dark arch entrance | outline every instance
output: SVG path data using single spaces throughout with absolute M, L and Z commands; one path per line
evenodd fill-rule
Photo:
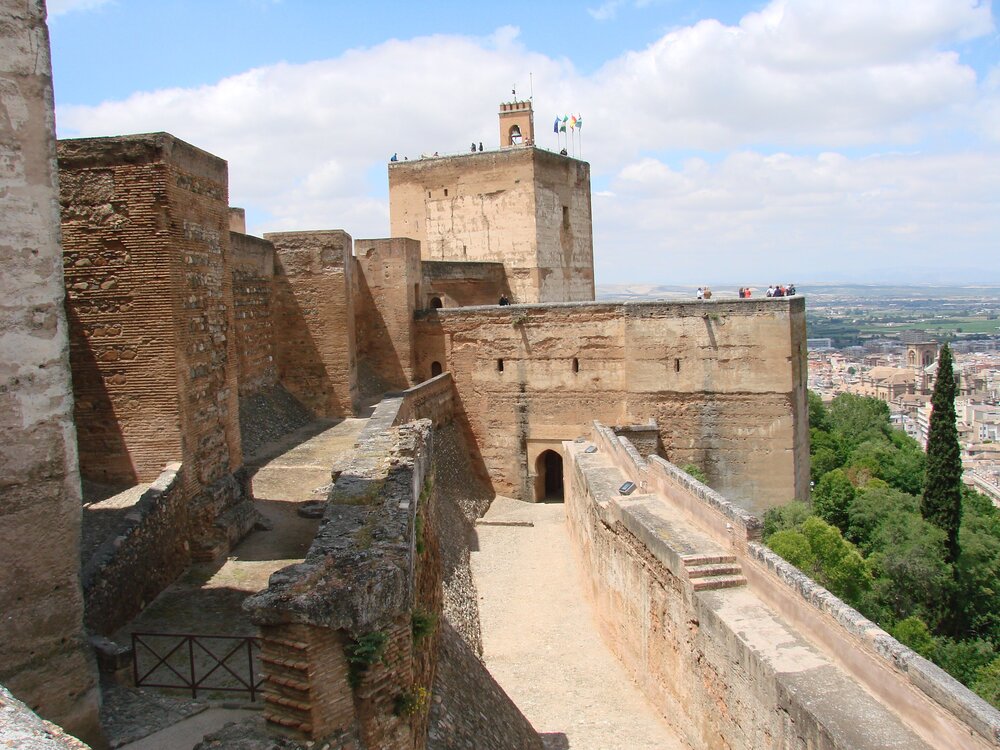
M 564 496 L 563 473 L 563 461 L 561 456 L 558 452 L 551 450 L 545 450 L 538 457 L 536 464 L 536 471 L 538 478 L 537 486 L 539 493 L 538 501 L 562 501 Z
M 437 361 L 433 361 L 431 365 L 431 377 L 436 377 L 442 373 L 442 367 L 441 363 Z
M 436 296 L 431 299 L 431 307 L 434 309 L 442 309 L 443 305 L 441 298 Z

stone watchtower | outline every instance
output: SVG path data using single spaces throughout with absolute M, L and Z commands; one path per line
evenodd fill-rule
M 501 149 L 522 146 L 534 146 L 533 116 L 532 103 L 529 99 L 528 101 L 515 101 L 501 104 L 499 114 L 500 138 L 500 145 Z
M 916 386 L 917 392 L 926 395 L 930 393 L 933 383 L 927 369 L 937 360 L 939 344 L 935 342 L 910 343 L 907 348 L 906 361 L 907 367 L 917 371 Z
M 390 236 L 419 240 L 422 261 L 501 262 L 514 302 L 539 303 L 594 300 L 594 288 L 590 172 L 589 163 L 535 147 L 531 101 L 502 103 L 499 114 L 501 148 L 497 150 L 389 163 Z

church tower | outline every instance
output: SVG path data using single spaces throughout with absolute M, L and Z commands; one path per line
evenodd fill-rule
M 531 100 L 516 101 L 501 103 L 499 114 L 500 144 L 501 149 L 523 146 L 534 146 L 533 113 Z

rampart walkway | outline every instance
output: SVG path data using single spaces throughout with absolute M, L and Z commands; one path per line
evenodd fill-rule
M 546 741 L 547 749 L 606 750 L 616 748 L 669 750 L 687 747 L 658 716 L 606 646 L 599 633 L 571 545 L 562 504 L 530 504 L 498 497 L 476 528 L 478 552 L 474 546 L 470 562 L 479 592 L 485 662 L 491 673 Z

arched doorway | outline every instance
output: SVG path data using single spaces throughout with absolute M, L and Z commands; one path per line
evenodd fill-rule
M 564 496 L 563 473 L 563 461 L 561 456 L 558 452 L 551 450 L 545 450 L 538 457 L 536 462 L 537 488 L 538 494 L 537 501 L 562 501 Z
M 431 377 L 435 377 L 441 374 L 443 372 L 441 363 L 437 361 L 433 361 L 431 365 Z
M 519 126 L 516 124 L 509 129 L 508 138 L 508 145 L 520 145 L 522 142 L 522 134 Z
M 435 296 L 431 300 L 431 307 L 434 309 L 440 309 L 444 306 L 440 297 Z

